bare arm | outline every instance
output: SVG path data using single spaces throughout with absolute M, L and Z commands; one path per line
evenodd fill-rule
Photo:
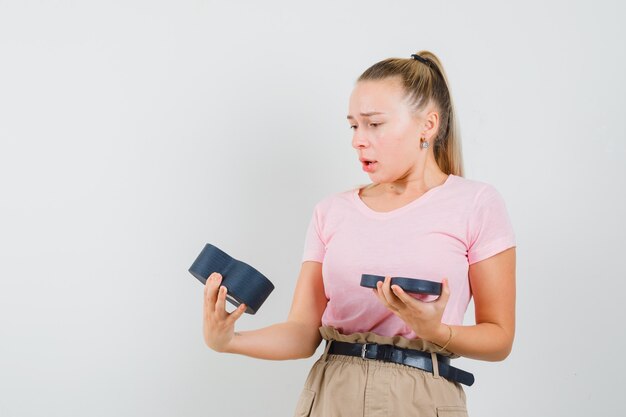
M 324 290 L 322 278 L 322 264 L 314 261 L 306 261 L 302 263 L 300 274 L 295 289 L 291 307 L 287 320 L 270 326 L 254 330 L 236 332 L 224 352 L 244 355 L 257 358 L 272 360 L 280 360 L 306 358 L 314 354 L 321 341 L 319 330 L 322 315 L 326 307 L 327 301 Z
M 470 285 L 474 297 L 476 325 L 464 326 L 451 326 L 453 336 L 449 343 L 450 331 L 447 325 L 440 322 L 449 296 L 448 280 L 444 281 L 441 297 L 433 302 L 424 302 L 416 299 L 407 294 L 399 287 L 390 285 L 390 277 L 386 277 L 384 283 L 374 290 L 383 304 L 408 324 L 418 337 L 431 341 L 442 347 L 448 343 L 445 349 L 465 357 L 490 361 L 500 361 L 505 359 L 511 352 L 515 329 L 515 266 L 516 254 L 514 246 L 491 257 L 470 265 L 469 270 Z
M 469 270 L 470 285 L 474 299 L 476 325 L 466 326 L 452 326 L 453 337 L 446 349 L 465 357 L 490 361 L 502 361 L 511 353 L 515 330 L 515 309 L 516 295 L 515 274 L 516 252 L 514 247 L 481 261 L 470 265 Z M 448 341 L 449 333 L 447 326 L 441 325 L 437 333 L 432 336 L 430 340 L 442 346 Z

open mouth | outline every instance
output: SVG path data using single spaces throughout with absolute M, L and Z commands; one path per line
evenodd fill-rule
M 363 161 L 362 164 L 364 170 L 369 171 L 370 171 L 377 165 L 377 161 Z

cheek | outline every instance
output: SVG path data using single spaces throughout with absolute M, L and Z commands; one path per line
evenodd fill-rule
M 388 156 L 389 160 L 394 161 L 398 166 L 402 166 L 409 165 L 413 163 L 414 155 L 414 150 L 403 143 L 399 143 L 394 146 L 390 146 L 386 153 Z
M 417 154 L 417 145 L 412 142 L 411 139 L 406 137 L 407 133 L 403 131 L 396 132 L 392 131 L 381 131 L 376 134 L 372 144 L 377 148 L 375 154 L 379 156 L 379 159 L 389 162 L 393 162 L 396 166 L 397 169 L 403 166 L 412 164 Z M 389 165 L 385 168 L 389 169 Z
M 394 130 L 388 130 L 384 131 L 384 135 L 381 135 L 380 141 L 384 143 L 388 148 L 394 151 L 399 154 L 406 154 L 408 151 L 413 150 L 418 146 L 415 142 L 414 138 L 411 137 L 411 132 L 409 132 L 405 129 L 398 129 Z

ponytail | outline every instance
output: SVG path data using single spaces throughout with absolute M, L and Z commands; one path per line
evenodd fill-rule
M 435 103 L 439 110 L 440 124 L 434 140 L 434 156 L 439 168 L 445 173 L 464 177 L 460 132 L 447 77 L 440 61 L 436 55 L 429 51 L 419 51 L 415 59 L 389 58 L 370 66 L 356 81 L 377 80 L 397 76 L 401 79 L 411 106 L 416 110 L 421 110 L 430 102 Z

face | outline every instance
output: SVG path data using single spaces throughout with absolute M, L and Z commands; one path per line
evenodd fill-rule
M 350 97 L 349 106 L 348 121 L 353 132 L 352 145 L 357 152 L 358 158 L 377 162 L 370 164 L 359 161 L 363 169 L 374 182 L 391 182 L 397 179 L 408 178 L 418 165 L 418 160 L 423 159 L 426 152 L 419 152 L 421 134 L 428 131 L 428 125 L 420 115 L 412 112 L 406 101 L 403 89 L 399 79 L 394 77 L 381 80 L 357 82 Z

